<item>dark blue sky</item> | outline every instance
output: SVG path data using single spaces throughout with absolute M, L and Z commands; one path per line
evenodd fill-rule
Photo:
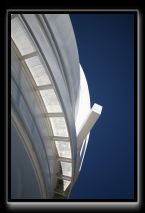
M 72 191 L 70 198 L 75 199 L 132 199 L 134 195 L 134 90 L 134 18 L 133 14 L 71 14 L 70 16 L 73 26 L 76 38 L 79 53 L 80 61 L 85 73 L 88 83 L 92 106 L 95 102 L 103 106 L 103 110 L 101 116 L 96 124 L 92 129 L 88 146 L 80 175 Z

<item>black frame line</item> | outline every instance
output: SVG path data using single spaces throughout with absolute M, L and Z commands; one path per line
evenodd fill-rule
M 139 178 L 137 173 L 138 171 L 138 146 L 137 144 L 139 143 L 138 138 L 138 117 L 137 119 L 138 113 L 138 81 L 138 71 L 139 73 L 138 66 L 138 44 L 138 23 L 139 15 L 137 11 L 133 9 L 132 10 L 118 11 L 114 9 L 115 10 L 110 11 L 106 10 L 99 11 L 95 10 L 90 11 L 86 10 L 81 11 L 77 10 L 63 10 L 53 11 L 46 10 L 50 13 L 73 13 L 78 14 L 76 13 L 83 14 L 94 14 L 98 13 L 105 14 L 113 13 L 114 14 L 120 13 L 131 14 L 129 13 L 134 14 L 134 199 L 66 199 L 62 200 L 58 199 L 11 199 L 10 194 L 11 196 L 11 142 L 10 144 L 11 138 L 11 102 L 10 98 L 9 98 L 8 105 L 8 158 L 8 203 L 11 202 L 13 203 L 18 202 L 30 202 L 40 202 L 45 203 L 54 202 L 63 202 L 61 203 L 68 202 L 92 202 L 90 203 L 97 202 L 109 202 L 137 202 L 139 197 L 138 192 L 138 182 Z M 29 10 L 25 11 L 21 10 L 15 11 L 17 10 L 8 10 L 7 16 L 8 20 L 8 51 L 8 84 L 8 97 L 10 97 L 11 97 L 11 50 L 11 38 L 10 34 L 11 30 L 11 14 L 30 13 L 46 13 L 46 11 L 42 10 Z

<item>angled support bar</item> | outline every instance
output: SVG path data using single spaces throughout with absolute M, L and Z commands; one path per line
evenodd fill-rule
M 33 57 L 36 56 L 38 56 L 38 54 L 35 50 L 35 52 L 30 53 L 26 55 L 21 56 L 21 59 L 22 61 Z
M 51 140 L 55 141 L 53 140 L 57 141 L 61 141 L 65 142 L 66 140 L 66 142 L 70 141 L 70 138 L 69 137 L 65 137 L 55 136 L 51 136 L 47 137 L 47 139 Z
M 45 85 L 39 86 L 35 86 L 35 90 L 42 90 L 53 89 L 53 85 L 49 84 Z
M 64 180 L 71 181 L 73 179 L 71 177 L 63 175 L 59 176 L 56 177 L 59 179 L 63 179 Z
M 102 111 L 102 106 L 99 105 L 95 103 L 92 108 L 86 119 L 79 132 L 77 138 L 78 143 L 78 147 L 80 148 L 84 140 L 94 125 L 100 116 Z
M 72 163 L 72 159 L 68 158 L 60 157 L 59 156 L 58 161 L 69 162 L 67 163 Z
M 63 117 L 64 115 L 64 113 L 62 112 L 58 112 L 54 113 L 43 113 L 43 116 L 46 117 Z

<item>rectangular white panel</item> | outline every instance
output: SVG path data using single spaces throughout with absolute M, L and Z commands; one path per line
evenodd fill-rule
M 49 113 L 62 112 L 62 110 L 57 97 L 54 90 L 52 89 L 48 89 L 46 90 L 41 90 L 40 93 L 41 95 L 43 100 L 46 107 L 47 112 Z
M 65 191 L 69 185 L 71 181 L 65 180 L 63 180 L 63 190 Z
M 52 117 L 51 119 L 50 117 L 50 121 L 52 126 L 54 136 L 67 137 L 68 137 L 68 133 L 66 123 L 64 117 Z
M 39 56 L 36 56 L 29 58 L 25 60 L 26 63 L 35 81 L 37 86 L 39 86 L 51 84 L 51 83 L 44 67 L 43 64 L 42 64 L 40 59 Z
M 55 143 L 58 153 L 59 157 L 70 158 L 71 158 L 71 153 L 70 142 L 59 141 L 55 141 Z
M 18 17 L 17 17 L 11 20 L 11 36 L 16 45 L 20 52 L 22 56 L 33 52 L 36 51 L 34 46 L 27 32 L 22 23 Z
M 61 161 L 62 172 L 62 176 L 63 175 L 71 177 L 72 175 L 72 163 L 66 162 Z

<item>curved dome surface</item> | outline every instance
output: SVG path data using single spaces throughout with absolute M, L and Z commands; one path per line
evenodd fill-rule
M 37 186 L 41 192 L 38 197 L 43 198 L 50 198 L 62 199 L 68 197 L 79 173 L 82 164 L 89 137 L 90 130 L 101 113 L 96 110 L 90 108 L 90 97 L 87 82 L 83 71 L 79 63 L 78 53 L 73 29 L 68 15 L 64 14 L 18 14 L 11 17 L 11 39 L 12 37 L 11 60 L 11 115 L 12 121 L 15 125 L 15 128 L 21 137 L 21 142 L 29 156 L 31 162 L 35 171 L 37 182 Z M 19 194 L 19 198 L 23 198 L 23 190 Z M 13 195 L 18 196 L 17 189 Z M 13 156 L 12 163 L 16 159 Z M 26 172 L 30 171 L 26 168 Z

